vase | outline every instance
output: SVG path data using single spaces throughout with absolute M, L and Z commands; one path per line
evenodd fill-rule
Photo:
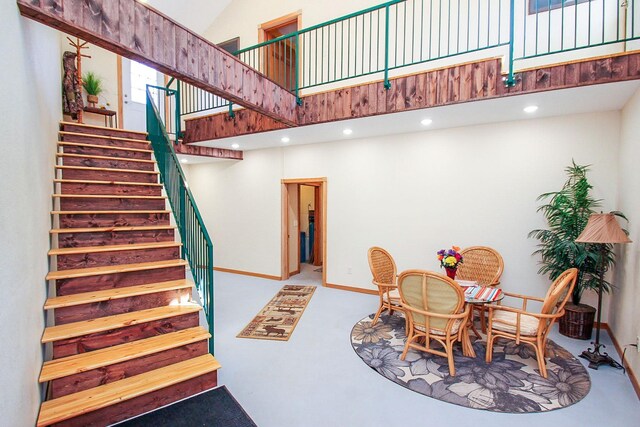
M 447 276 L 453 280 L 455 280 L 456 272 L 457 272 L 457 268 L 449 267 L 445 267 L 446 272 Z

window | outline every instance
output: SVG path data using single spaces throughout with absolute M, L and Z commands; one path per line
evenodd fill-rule
M 131 102 L 146 104 L 146 84 L 157 85 L 157 71 L 143 64 L 131 60 L 130 72 L 131 76 Z
M 591 0 L 529 0 L 529 14 L 535 14 L 537 13 L 561 8 L 564 4 L 565 7 L 574 5 L 577 3 L 583 3 Z
M 232 54 L 233 54 L 240 49 L 239 37 L 235 37 L 237 38 L 234 38 L 218 44 L 217 46 Z

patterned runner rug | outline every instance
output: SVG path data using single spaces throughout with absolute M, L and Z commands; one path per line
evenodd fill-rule
M 276 295 L 254 318 L 237 336 L 239 338 L 249 338 L 288 341 L 290 337 L 312 296 L 317 287 L 314 286 L 285 285 Z
M 456 368 L 456 376 L 450 377 L 446 358 L 410 349 L 405 360 L 399 360 L 406 340 L 403 316 L 383 314 L 376 325 L 372 326 L 373 313 L 357 323 L 351 331 L 352 346 L 360 358 L 370 367 L 388 379 L 411 390 L 439 400 L 467 407 L 505 413 L 529 413 L 549 411 L 566 407 L 578 402 L 588 394 L 591 385 L 590 378 L 584 366 L 566 350 L 549 339 L 547 346 L 547 358 L 548 379 L 539 375 L 534 348 L 524 344 L 516 345 L 514 341 L 500 339 L 495 341 L 493 360 L 490 364 L 484 362 L 486 342 L 479 340 L 472 342 L 477 358 L 464 357 L 459 344 L 454 345 L 454 360 Z

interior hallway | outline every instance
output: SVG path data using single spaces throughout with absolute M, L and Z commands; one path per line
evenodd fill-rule
M 350 332 L 355 322 L 377 310 L 377 296 L 320 287 L 319 273 L 312 272 L 315 267 L 302 263 L 302 273 L 283 282 L 225 273 L 216 272 L 216 356 L 222 365 L 219 375 L 219 384 L 225 384 L 259 427 L 387 427 L 422 424 L 446 426 L 474 426 L 511 427 L 517 423 L 518 427 L 549 425 L 568 426 L 602 426 L 614 427 L 635 426 L 640 418 L 640 403 L 628 378 L 620 371 L 607 367 L 588 371 L 592 381 L 592 389 L 585 399 L 568 408 L 539 414 L 506 414 L 470 409 L 442 402 L 411 391 L 389 381 L 365 365 L 352 349 L 350 342 Z M 315 284 L 319 287 L 288 342 L 244 339 L 234 338 L 284 284 Z M 585 349 L 589 342 L 568 339 L 554 331 L 550 338 L 576 355 Z M 606 332 L 602 340 L 607 346 L 607 350 L 618 358 Z M 546 290 L 540 289 L 540 297 Z

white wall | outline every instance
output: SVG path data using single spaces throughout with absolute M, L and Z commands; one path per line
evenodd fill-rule
M 622 345 L 636 342 L 636 337 L 640 335 L 640 171 L 637 162 L 640 157 L 640 90 L 638 90 L 625 107 L 622 112 L 619 174 L 618 179 L 619 190 L 618 209 L 624 212 L 629 220 L 628 224 L 623 221 L 618 221 L 630 231 L 631 244 L 619 245 L 617 249 L 618 255 L 614 278 L 615 289 L 611 301 L 611 306 L 609 322 L 618 341 Z M 640 373 L 640 355 L 633 348 L 629 348 L 626 357 L 637 377 Z
M 258 43 L 258 28 L 261 24 L 291 13 L 302 11 L 302 27 L 304 28 L 330 20 L 346 14 L 364 9 L 382 3 L 378 0 L 325 1 L 309 0 L 289 0 L 267 1 L 243 0 L 233 0 L 217 17 L 204 33 L 205 37 L 215 43 L 219 43 L 235 37 L 240 37 L 241 47 L 247 47 Z
M 545 226 L 542 215 L 536 212 L 538 194 L 560 189 L 566 178 L 564 170 L 574 158 L 579 164 L 593 164 L 590 179 L 595 188 L 594 195 L 607 201 L 603 209 L 612 209 L 618 197 L 616 175 L 620 118 L 618 111 L 513 122 L 347 141 L 334 142 L 245 152 L 245 159 L 232 165 L 193 165 L 189 181 L 208 226 L 216 240 L 217 266 L 278 275 L 280 262 L 280 178 L 328 177 L 327 281 L 331 283 L 371 289 L 366 252 L 371 245 L 386 247 L 396 259 L 399 269 L 416 268 L 437 269 L 435 251 L 453 244 L 461 246 L 486 245 L 494 247 L 502 253 L 506 264 L 503 283 L 512 291 L 540 295 L 544 294 L 549 281 L 537 275 L 537 260 L 531 256 L 537 242 L 526 238 L 530 230 Z
M 280 241 L 281 237 L 281 191 L 282 151 L 276 150 L 245 151 L 243 161 L 233 162 L 219 162 L 203 165 L 192 165 L 188 167 L 187 177 L 198 206 L 202 214 L 214 244 L 214 262 L 216 266 L 265 274 L 280 277 L 281 255 Z
M 0 129 L 2 129 L 0 167 L 0 198 L 2 205 L 0 212 L 0 284 L 2 291 L 0 302 L 0 341 L 2 345 L 0 364 L 0 383 L 3 389 L 0 404 L 1 424 L 9 426 L 34 426 L 40 402 L 40 390 L 37 379 L 42 365 L 42 349 L 39 343 L 44 328 L 44 316 L 42 308 L 46 294 L 45 276 L 48 271 L 48 257 L 52 182 L 57 124 L 61 117 L 61 57 L 59 33 L 34 22 L 19 17 L 15 2 L 0 2 L 4 37 L 0 38 L 0 67 L 2 71 L 3 91 L 0 100 Z

